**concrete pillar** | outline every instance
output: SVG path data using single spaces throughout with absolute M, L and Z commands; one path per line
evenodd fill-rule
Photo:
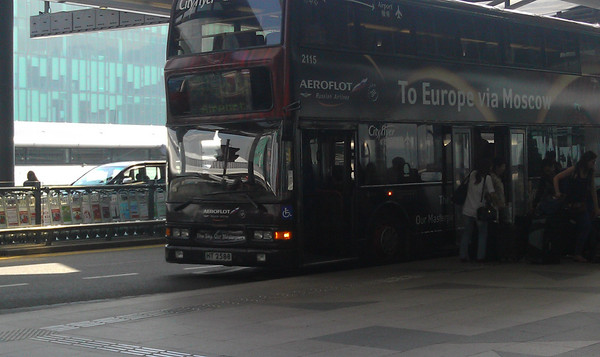
M 6 15 L 0 23 L 0 186 L 14 186 L 14 166 L 15 162 L 14 153 L 14 119 L 13 96 L 13 22 L 14 24 L 13 0 L 0 0 L 0 14 Z

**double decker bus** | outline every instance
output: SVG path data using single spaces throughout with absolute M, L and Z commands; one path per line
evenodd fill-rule
M 451 203 L 452 193 L 480 157 L 502 157 L 509 163 L 503 179 L 510 220 L 514 225 L 529 212 L 543 157 L 553 157 L 564 167 L 574 164 L 585 150 L 600 150 L 600 31 L 595 26 L 447 0 L 176 0 L 172 10 L 165 75 L 168 107 L 169 160 L 166 258 L 167 262 L 253 266 L 298 266 L 365 257 L 384 262 L 456 251 L 456 232 L 461 229 L 461 211 Z

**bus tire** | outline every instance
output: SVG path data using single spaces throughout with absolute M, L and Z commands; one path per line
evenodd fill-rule
M 371 250 L 371 257 L 374 263 L 388 263 L 396 261 L 405 254 L 405 238 L 397 225 L 386 220 L 382 220 L 374 224 L 370 234 Z

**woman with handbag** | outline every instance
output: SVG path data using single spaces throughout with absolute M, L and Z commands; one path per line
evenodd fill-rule
M 560 181 L 566 179 L 571 180 L 566 186 L 569 192 L 566 193 L 566 203 L 575 219 L 577 229 L 576 234 L 575 251 L 574 260 L 580 262 L 585 262 L 588 260 L 583 257 L 583 251 L 589 239 L 592 228 L 592 217 L 600 215 L 600 210 L 598 206 L 598 201 L 594 179 L 594 171 L 597 155 L 591 151 L 586 151 L 576 165 L 568 168 L 556 175 L 553 180 L 555 195 L 557 199 L 565 194 L 560 189 Z
M 469 260 L 468 247 L 476 226 L 478 233 L 478 238 L 477 261 L 480 262 L 484 261 L 487 246 L 488 220 L 494 220 L 496 213 L 489 203 L 490 198 L 498 207 L 498 201 L 495 192 L 490 174 L 492 164 L 489 159 L 481 159 L 475 165 L 475 170 L 470 174 L 468 186 L 467 196 L 462 210 L 464 218 L 465 227 L 461 238 L 459 256 L 461 261 L 465 262 Z

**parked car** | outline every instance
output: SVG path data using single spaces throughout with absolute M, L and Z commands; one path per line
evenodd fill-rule
M 77 186 L 117 185 L 124 184 L 142 184 L 152 182 L 161 183 L 165 183 L 166 167 L 166 161 L 130 161 L 126 162 L 118 162 L 101 165 L 92 169 L 71 184 Z

